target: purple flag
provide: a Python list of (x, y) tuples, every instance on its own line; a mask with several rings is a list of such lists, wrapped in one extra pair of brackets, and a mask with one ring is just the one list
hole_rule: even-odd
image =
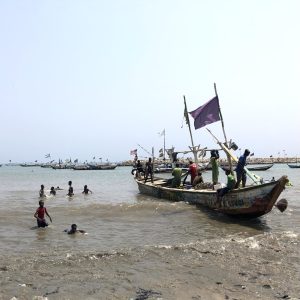
[(217, 96), (212, 99), (192, 112), (189, 112), (194, 119), (194, 125), (195, 129), (198, 129), (207, 125), (215, 122), (219, 120), (220, 120), (219, 111), (219, 101)]

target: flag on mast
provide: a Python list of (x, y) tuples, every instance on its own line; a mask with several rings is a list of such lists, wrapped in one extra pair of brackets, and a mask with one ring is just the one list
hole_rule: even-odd
[(185, 104), (184, 111), (184, 117), (187, 125), (189, 126), (190, 125), (188, 113), (186, 103), (183, 104)]
[(137, 149), (132, 150), (130, 151), (130, 155), (137, 155)]
[(163, 131), (158, 133), (160, 136), (165, 136), (165, 128)]
[(216, 122), (220, 120), (219, 100), (217, 96), (207, 102), (206, 103), (195, 110), (191, 112), (189, 112), (194, 119), (194, 125), (195, 129), (198, 129), (212, 123)]

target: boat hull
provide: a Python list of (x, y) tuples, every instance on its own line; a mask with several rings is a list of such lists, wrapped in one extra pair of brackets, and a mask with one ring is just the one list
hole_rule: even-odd
[[(249, 171), (264, 171), (269, 169), (274, 165), (272, 164), (269, 165), (255, 166), (248, 165), (246, 166)], [(229, 169), (229, 167), (225, 166), (221, 166), (221, 168), (225, 171)]]
[(288, 164), (289, 167), (292, 168), (300, 168), (300, 164), (295, 164), (297, 165), (292, 164)]
[(152, 183), (136, 180), (140, 193), (152, 196), (158, 198), (162, 198), (171, 201), (182, 201), (197, 205), (201, 205), (228, 215), (254, 217), (258, 217), (270, 212), (276, 201), (283, 190), (288, 180), (286, 176), (282, 176), (278, 181), (232, 190), (220, 199), (222, 200), (218, 202), (216, 190), (199, 190), (174, 188), (166, 187), (164, 179), (156, 180)]

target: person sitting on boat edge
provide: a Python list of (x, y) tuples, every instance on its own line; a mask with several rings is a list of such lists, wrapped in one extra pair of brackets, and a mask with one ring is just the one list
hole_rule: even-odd
[(239, 159), (236, 168), (236, 173), (237, 179), (236, 183), (235, 188), (239, 188), (241, 181), (242, 183), (242, 187), (245, 187), (246, 183), (247, 175), (246, 177), (246, 172), (244, 169), (244, 168), (246, 164), (246, 160), (249, 155), (250, 155), (250, 152), (247, 148), (244, 152), (244, 153)]
[(151, 181), (153, 184), (153, 165), (152, 160), (150, 157), (147, 163), (146, 161), (145, 175), (144, 182), (146, 183), (147, 180), (150, 174)]
[(227, 183), (226, 187), (222, 188), (217, 190), (217, 194), (218, 200), (230, 191), (234, 189), (235, 187), (236, 181), (233, 172), (229, 170), (226, 170), (225, 173), (227, 176)]
[(88, 189), (87, 185), (84, 185), (84, 189), (82, 193), (82, 194), (86, 194), (86, 196), (89, 192), (92, 193), (92, 191)]
[(178, 163), (176, 163), (175, 167), (172, 172), (172, 176), (173, 176), (171, 187), (175, 188), (180, 187), (181, 183), (182, 171), (182, 169), (180, 168)]
[(193, 181), (192, 184), (193, 187), (197, 186), (196, 185), (204, 183), (203, 176), (202, 178), (202, 173), (198, 168), (197, 175)]

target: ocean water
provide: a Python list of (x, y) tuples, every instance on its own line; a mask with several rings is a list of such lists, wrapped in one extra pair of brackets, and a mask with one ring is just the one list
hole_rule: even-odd
[[(114, 170), (93, 171), (56, 170), (37, 167), (10, 167), (4, 166), (0, 168), (0, 299), (209, 299), (300, 299), (300, 198), (300, 169), (290, 169), (287, 165), (279, 164), (266, 171), (256, 173), (266, 179), (277, 178), (287, 174), (293, 186), (287, 187), (280, 197), (288, 199), (289, 205), (285, 213), (280, 213), (275, 207), (268, 215), (252, 220), (236, 220), (215, 212), (184, 203), (174, 203), (140, 194), (129, 167), (118, 167)], [(41, 184), (45, 185), (47, 196), (51, 186), (64, 188), (54, 197), (46, 196), (45, 205), (54, 222), (45, 229), (36, 227), (34, 215), (39, 199), (38, 194)], [(75, 222), (79, 229), (85, 230), (87, 234), (68, 235), (63, 231)], [(66, 197), (69, 179), (73, 182), (75, 197)], [(82, 194), (84, 184), (94, 193), (89, 195)], [(211, 173), (205, 172), (204, 178), (210, 181)]]

